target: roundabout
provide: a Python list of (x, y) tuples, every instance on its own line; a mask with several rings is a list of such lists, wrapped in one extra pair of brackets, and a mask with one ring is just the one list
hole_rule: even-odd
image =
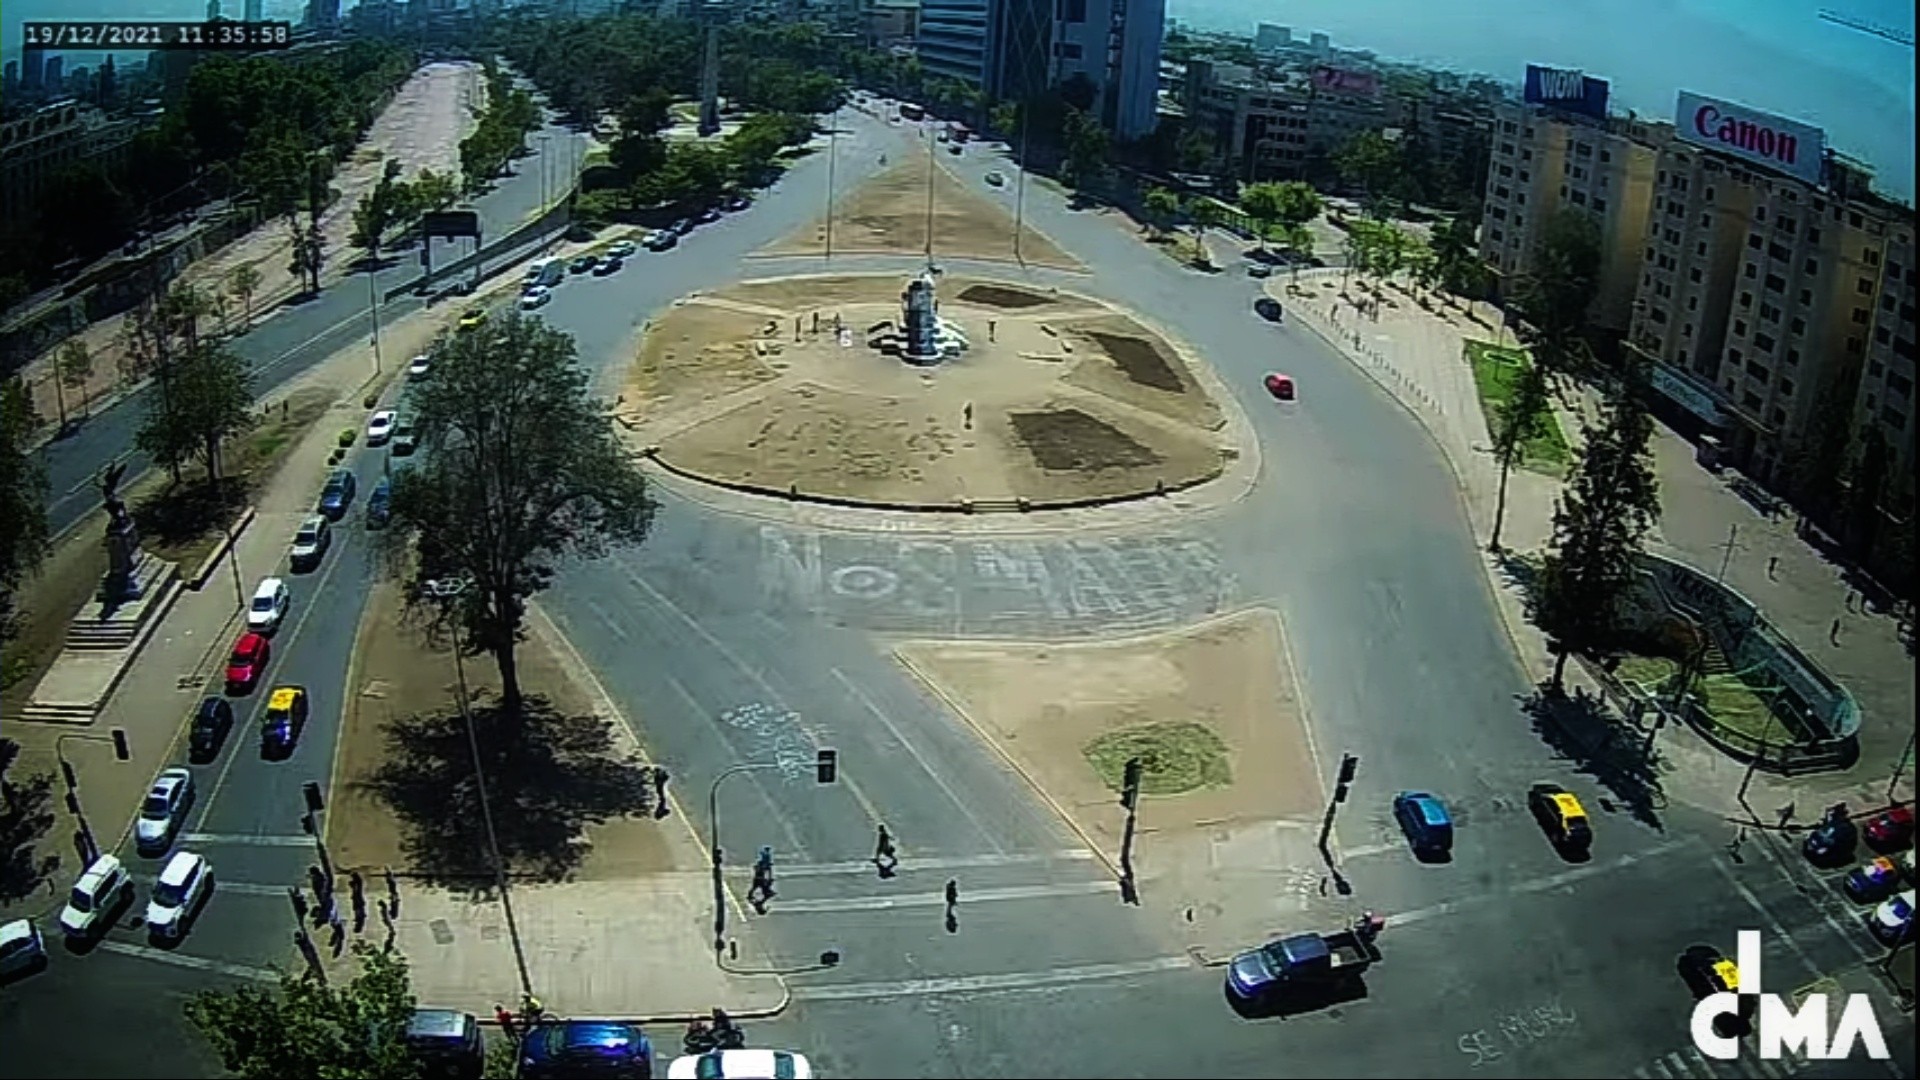
[(1192, 489), (1218, 479), (1252, 446), (1245, 423), (1202, 360), (1188, 349), (1112, 303), (1054, 289), (977, 277), (903, 276), (896, 273), (762, 278), (682, 298), (650, 325), (623, 387), (621, 420), (654, 463), (676, 476), (739, 492), (851, 507), (929, 512), (1060, 509), (1122, 503)]

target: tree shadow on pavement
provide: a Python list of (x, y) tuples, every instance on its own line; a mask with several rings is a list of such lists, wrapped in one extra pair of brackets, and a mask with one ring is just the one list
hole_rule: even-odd
[[(635, 756), (619, 754), (611, 721), (599, 717), (562, 715), (546, 698), (528, 695), (518, 719), (491, 701), (472, 705), (473, 729), (484, 771), (485, 791), (503, 861), (509, 873), (549, 881), (565, 881), (580, 865), (591, 846), (585, 835), (587, 827), (622, 817), (648, 817), (653, 810), (652, 772)], [(467, 728), (458, 711), (397, 717), (386, 729), (387, 759), (360, 785), (397, 816), (403, 828), (401, 843), (411, 869), (438, 884), (484, 890), (492, 887), (492, 867)]]
[[(59, 855), (40, 855), (39, 844), (56, 822), (52, 799), (54, 781), (51, 773), (37, 773), (17, 782), (8, 776), (0, 784), (0, 875), (0, 904), (11, 903), (27, 898), (45, 887), (60, 865)], [(20, 748), (10, 740), (0, 742), (0, 776), (4, 776)]]
[[(1644, 740), (1610, 717), (1602, 700), (1577, 686), (1571, 696), (1544, 683), (1521, 701), (1523, 711), (1532, 719), (1534, 730), (1559, 756), (1574, 763), (1578, 771), (1591, 776), (1638, 821), (1662, 832), (1665, 827), (1658, 812), (1667, 806), (1667, 798), (1658, 780), (1658, 752), (1647, 753)], [(1603, 797), (1602, 809), (1614, 809)]]

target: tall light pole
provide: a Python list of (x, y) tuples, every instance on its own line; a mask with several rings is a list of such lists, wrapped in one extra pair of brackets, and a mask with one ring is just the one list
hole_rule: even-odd
[[(718, 795), (721, 783), (737, 773), (785, 768), (785, 762), (750, 762), (736, 764), (722, 771), (711, 784), (709, 795), (709, 846), (712, 874), (712, 887), (714, 904), (713, 943), (717, 963), (726, 947), (726, 902), (723, 871), (723, 851), (719, 844)], [(837, 774), (837, 750), (821, 747), (816, 753), (816, 782), (820, 784), (834, 784)]]
[[(382, 368), (380, 338), (380, 327), (378, 309), (377, 285), (374, 274), (374, 266), (370, 261), (367, 277), (369, 285), (369, 309), (372, 325), (372, 345), (374, 361), (374, 371), (376, 378), (381, 372)], [(428, 238), (426, 242), (430, 243), (432, 238)]]
[[(458, 684), (457, 702), (464, 725), (475, 772), (475, 781), (492, 864), (524, 997), (533, 999), (533, 989), (512, 905), (504, 862), (500, 855), (494, 821), (491, 814), (478, 739), (470, 710), (459, 636), (457, 617), (449, 618)], [(424, 586), (426, 593), (442, 602), (443, 611), (451, 615), (458, 599), (470, 588), (472, 581), (463, 578), (429, 580)]]
[(826, 201), (824, 258), (830, 259), (832, 255), (833, 233), (833, 217), (835, 206), (835, 172), (837, 153), (837, 142), (838, 124), (841, 106), (837, 104), (830, 120), (830, 137)]
[(1015, 224), (1013, 242), (1013, 250), (1017, 264), (1024, 266), (1022, 251), (1025, 176), (1027, 171), (1030, 125), (1027, 105), (1015, 104), (1016, 116), (1020, 129), (1020, 143), (1016, 189)]
[(926, 217), (926, 242), (925, 253), (929, 269), (934, 266), (934, 198), (936, 159), (931, 129), (923, 125), (923, 138), (927, 155)]
[(102, 854), (81, 806), (76, 773), (64, 753), (64, 745), (69, 740), (110, 743), (114, 749), (116, 759), (123, 762), (131, 759), (126, 730), (115, 727), (106, 736), (77, 733), (62, 734), (56, 738), (56, 757), (60, 766), (66, 790), (65, 799), (68, 811), (76, 818), (87, 862), (90, 864)]

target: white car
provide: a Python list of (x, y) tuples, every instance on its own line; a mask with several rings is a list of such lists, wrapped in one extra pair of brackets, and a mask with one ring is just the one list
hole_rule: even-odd
[(164, 851), (180, 828), (195, 798), (193, 775), (187, 768), (164, 769), (155, 779), (143, 804), (135, 826), (136, 847), (143, 853), (154, 854)]
[(256, 589), (249, 606), (247, 618), (248, 629), (256, 633), (271, 634), (283, 620), (290, 604), (290, 592), (284, 581), (277, 577), (270, 577), (263, 580)]
[(407, 374), (411, 378), (423, 377), (428, 374), (431, 366), (431, 358), (429, 354), (421, 354), (412, 358), (407, 370)]
[(106, 917), (131, 895), (131, 881), (122, 863), (114, 855), (102, 855), (89, 866), (73, 887), (58, 920), (63, 933), (73, 939), (90, 939), (106, 929), (111, 920)]
[(1909, 889), (1886, 900), (1877, 907), (1868, 920), (1872, 933), (1883, 942), (1891, 946), (1901, 944), (1912, 932), (1916, 890)]
[(159, 875), (146, 911), (145, 921), (150, 934), (167, 939), (176, 939), (183, 935), (188, 924), (205, 901), (213, 886), (213, 873), (207, 860), (197, 853), (182, 851), (173, 856)]
[(47, 955), (41, 933), (31, 920), (21, 919), (0, 926), (0, 975), (8, 975), (36, 968), (46, 963)]
[(366, 433), (368, 446), (376, 446), (384, 444), (391, 435), (396, 416), (395, 410), (379, 410), (374, 413), (369, 420)]
[(529, 311), (537, 309), (547, 303), (551, 298), (552, 294), (551, 289), (545, 286), (533, 286), (525, 291), (520, 299), (520, 309)]
[(813, 1080), (810, 1063), (804, 1056), (796, 1053), (763, 1049), (728, 1049), (676, 1058), (669, 1066), (668, 1080), (703, 1080), (710, 1077), (739, 1078), (743, 1080)]
[(630, 240), (620, 240), (607, 247), (606, 255), (616, 258), (626, 258), (634, 255), (637, 249), (635, 243)]

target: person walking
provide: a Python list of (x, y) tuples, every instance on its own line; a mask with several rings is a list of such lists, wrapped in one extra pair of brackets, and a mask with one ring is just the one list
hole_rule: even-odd
[(308, 915), (309, 907), (305, 896), (298, 886), (289, 886), (288, 890), (289, 898), (296, 915), (296, 924), (304, 925)]
[(877, 828), (876, 850), (873, 860), (882, 878), (892, 877), (897, 869), (898, 860), (893, 839), (886, 825), (880, 823)]
[(505, 1007), (503, 1003), (496, 1002), (494, 1008), (494, 1016), (504, 1035), (512, 1039), (516, 1036), (513, 1013)]
[(756, 911), (764, 914), (767, 904), (775, 895), (773, 884), (773, 854), (770, 846), (762, 846), (759, 851), (753, 870), (753, 878), (747, 898)]

